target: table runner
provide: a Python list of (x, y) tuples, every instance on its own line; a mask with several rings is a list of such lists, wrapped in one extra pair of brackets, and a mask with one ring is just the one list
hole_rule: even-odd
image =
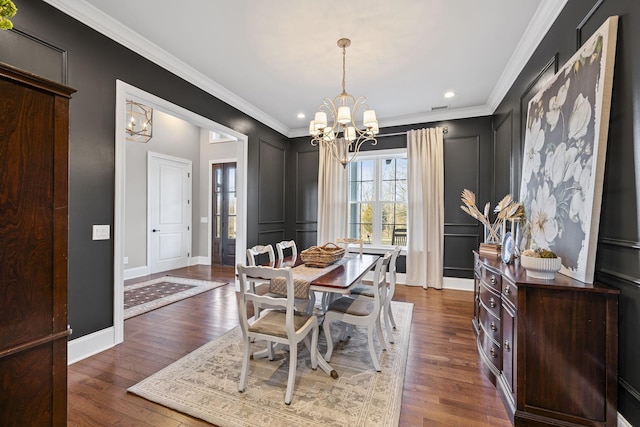
[[(311, 282), (341, 265), (349, 258), (353, 257), (355, 255), (345, 255), (344, 257), (335, 263), (323, 268), (311, 267), (302, 264), (293, 268), (294, 288), (294, 294), (295, 298), (307, 298)], [(270, 283), (269, 292), (285, 296), (287, 292), (286, 287), (286, 279), (282, 278), (273, 278)]]

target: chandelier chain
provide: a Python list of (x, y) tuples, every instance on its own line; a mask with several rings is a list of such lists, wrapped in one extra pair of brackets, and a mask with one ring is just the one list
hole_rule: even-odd
[(343, 54), (343, 63), (342, 88), (342, 93), (346, 95), (346, 46), (342, 46)]

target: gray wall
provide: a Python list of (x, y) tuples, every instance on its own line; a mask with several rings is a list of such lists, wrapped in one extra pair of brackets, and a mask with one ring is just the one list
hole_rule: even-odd
[(521, 151), (524, 139), (523, 132), (527, 101), (537, 92), (538, 82), (564, 64), (590, 36), (610, 16), (619, 14), (617, 48), (602, 204), (596, 261), (596, 280), (618, 288), (621, 292), (619, 302), (619, 412), (634, 425), (640, 425), (640, 299), (640, 238), (639, 234), (640, 172), (640, 103), (640, 49), (638, 29), (640, 25), (640, 1), (614, 0), (599, 1), (570, 0), (517, 79), (496, 111), (494, 124), (496, 153), (495, 189), (519, 188), (521, 165)]
[[(270, 188), (271, 183), (264, 182), (259, 185), (260, 140), (284, 146), (288, 138), (120, 45), (39, 0), (20, 2), (18, 15), (12, 20), (16, 29), (45, 43), (38, 43), (27, 37), (17, 36), (20, 43), (0, 43), (0, 61), (24, 67), (29, 71), (38, 71), (54, 79), (58, 78), (77, 90), (71, 101), (70, 112), (69, 229), (69, 322), (73, 330), (72, 340), (113, 326), (113, 271), (114, 255), (113, 240), (91, 241), (92, 224), (110, 224), (113, 230), (115, 161), (115, 115), (116, 79), (122, 81), (248, 136), (247, 243), (250, 247), (258, 243), (258, 192), (281, 192), (281, 187)], [(49, 55), (42, 55), (43, 49)]]
[[(191, 160), (193, 181), (192, 196), (192, 225), (199, 224), (199, 207), (202, 203), (199, 190), (200, 184), (199, 176), (200, 168), (200, 128), (181, 119), (169, 115), (156, 109), (153, 113), (153, 137), (149, 142), (143, 143), (130, 141), (126, 141), (125, 198), (125, 244), (124, 255), (129, 261), (124, 270), (147, 266), (147, 195), (148, 153), (151, 152)], [(195, 232), (192, 235), (192, 245), (191, 252), (193, 256), (197, 256), (196, 248), (199, 248), (199, 233)], [(206, 207), (206, 197), (204, 203)]]

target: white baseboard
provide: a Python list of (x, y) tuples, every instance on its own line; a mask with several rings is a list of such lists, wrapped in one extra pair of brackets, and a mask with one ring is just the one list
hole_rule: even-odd
[(457, 290), (472, 291), (474, 290), (474, 280), (472, 279), (451, 277), (443, 277), (443, 289)]
[(92, 356), (110, 348), (115, 345), (115, 330), (113, 326), (73, 340), (68, 342), (68, 364), (70, 365), (86, 358)]
[(124, 270), (123, 275), (124, 280), (140, 277), (145, 276), (149, 274), (149, 271), (148, 266), (141, 266), (143, 267), (139, 267), (127, 269)]
[(209, 257), (203, 256), (198, 256), (196, 257), (191, 257), (189, 261), (189, 266), (196, 265), (211, 265), (211, 262)]
[(633, 427), (619, 412), (617, 418), (618, 426), (621, 427)]

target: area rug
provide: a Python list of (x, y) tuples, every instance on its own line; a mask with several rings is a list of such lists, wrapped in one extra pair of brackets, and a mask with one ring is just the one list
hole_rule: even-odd
[(125, 285), (124, 290), (124, 318), (127, 319), (170, 304), (177, 301), (199, 294), (226, 284), (227, 283), (182, 278), (178, 277), (165, 276), (163, 277), (129, 285)]
[[(128, 391), (154, 402), (222, 427), (231, 426), (398, 426), (408, 350), (413, 304), (401, 302), (391, 302), (398, 329), (393, 331), (395, 344), (390, 344), (387, 351), (379, 353), (382, 372), (375, 372), (369, 353), (365, 328), (356, 327), (349, 340), (336, 343), (340, 330), (337, 323), (333, 323), (334, 351), (330, 364), (339, 374), (339, 379), (333, 379), (320, 369), (311, 370), (308, 351), (301, 344), (293, 400), (289, 406), (284, 403), (289, 361), (287, 351), (276, 353), (275, 360), (261, 359), (251, 360), (247, 388), (243, 394), (237, 391), (242, 362), (241, 328), (236, 327), (218, 339), (203, 346), (146, 379), (128, 389)], [(323, 355), (327, 346), (322, 332), (319, 347)], [(255, 343), (252, 348), (261, 349), (260, 343)], [(376, 339), (376, 349), (380, 348)]]

